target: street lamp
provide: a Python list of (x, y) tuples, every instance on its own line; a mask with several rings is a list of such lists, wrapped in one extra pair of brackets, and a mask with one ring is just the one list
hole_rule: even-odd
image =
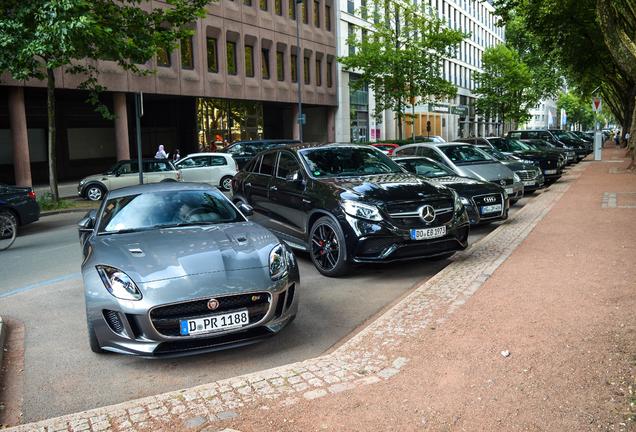
[[(299, 132), (299, 138), (300, 142), (303, 142), (303, 124), (305, 123), (305, 119), (302, 112), (302, 98), (301, 75), (301, 58), (302, 52), (300, 44), (300, 20), (302, 17), (302, 10), (300, 14), (298, 5), (302, 5), (303, 0), (296, 0), (296, 24), (297, 54), (297, 71), (298, 97), (298, 115), (296, 120), (298, 124)], [(303, 75), (304, 78), (304, 72)]]

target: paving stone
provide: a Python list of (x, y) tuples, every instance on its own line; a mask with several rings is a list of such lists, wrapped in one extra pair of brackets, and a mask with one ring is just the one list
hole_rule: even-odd
[(196, 429), (202, 426), (207, 423), (207, 419), (205, 417), (201, 416), (197, 416), (189, 419), (184, 422), (183, 423), (183, 428), (187, 430), (188, 429)]
[(329, 387), (329, 391), (332, 393), (338, 393), (355, 388), (355, 385), (352, 383), (339, 383), (333, 385)]
[(303, 397), (308, 400), (310, 400), (322, 397), (326, 395), (327, 395), (327, 391), (323, 389), (319, 389), (315, 390), (309, 391), (303, 394)]
[(217, 416), (219, 420), (229, 420), (234, 418), (238, 416), (239, 415), (235, 412), (231, 411), (226, 411), (218, 413), (217, 412)]

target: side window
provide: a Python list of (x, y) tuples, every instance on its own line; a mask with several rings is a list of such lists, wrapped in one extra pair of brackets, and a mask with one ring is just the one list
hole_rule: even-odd
[(434, 150), (430, 148), (424, 147), (422, 147), (423, 153), (422, 151), (422, 155), (440, 163), (445, 164), (445, 162), (443, 158)]
[(118, 170), (119, 174), (127, 174), (138, 173), (138, 167), (137, 163), (124, 163), (119, 166)]
[(271, 175), (273, 174), (276, 157), (277, 153), (273, 152), (263, 155), (261, 164), (260, 169), (260, 174), (267, 175)]
[(277, 172), (276, 176), (280, 178), (284, 179), (290, 174), (301, 171), (299, 165), (295, 158), (289, 153), (285, 152), (281, 152), (277, 168)]
[(210, 161), (210, 166), (220, 166), (227, 165), (227, 161), (225, 157), (221, 156), (211, 156)]
[(194, 162), (193, 163), (192, 167), (200, 168), (201, 167), (206, 167), (210, 165), (209, 162), (209, 157), (207, 156), (197, 156), (190, 159)]
[(400, 156), (411, 156), (415, 155), (416, 147), (406, 147), (408, 148), (399, 149), (399, 148), (394, 151), (394, 153), (399, 153)]
[[(539, 138), (539, 134), (536, 132), (530, 131), (528, 132), (523, 132), (520, 134), (522, 138), (526, 139), (529, 138)], [(512, 138), (517, 138), (514, 136), (512, 136)]]
[(522, 132), (512, 132), (509, 134), (509, 138), (517, 139), (521, 139), (522, 137)]
[(248, 165), (245, 169), (245, 171), (254, 173), (258, 173), (261, 163), (262, 157), (260, 156), (251, 160)]

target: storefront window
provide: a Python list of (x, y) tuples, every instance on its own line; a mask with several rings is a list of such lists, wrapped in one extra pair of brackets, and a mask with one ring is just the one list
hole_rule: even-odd
[(263, 139), (263, 108), (261, 102), (242, 101), (208, 98), (198, 98), (196, 103), (199, 134), (199, 151), (208, 151), (224, 146), (235, 141)]

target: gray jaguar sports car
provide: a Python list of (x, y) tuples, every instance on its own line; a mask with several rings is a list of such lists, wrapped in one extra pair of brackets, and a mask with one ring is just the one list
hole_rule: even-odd
[(83, 250), (82, 272), (84, 284), (87, 322), (90, 347), (95, 352), (109, 351), (151, 357), (179, 356), (239, 346), (255, 342), (278, 332), (296, 316), (300, 273), (293, 253), (268, 230), (246, 219), (253, 209), (244, 204), (237, 207), (218, 190), (208, 185), (189, 183), (159, 183), (123, 188), (109, 192), (98, 210), (89, 212), (79, 223), (80, 242)]

